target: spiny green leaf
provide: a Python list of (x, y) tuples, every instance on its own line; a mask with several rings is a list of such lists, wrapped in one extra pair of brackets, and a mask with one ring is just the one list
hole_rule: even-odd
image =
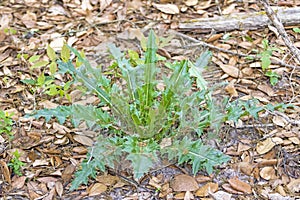
[(154, 161), (151, 154), (139, 153), (131, 153), (125, 158), (131, 161), (131, 164), (133, 168), (134, 173), (134, 177), (137, 179), (141, 178), (144, 174), (148, 172), (151, 167), (153, 167)]
[(222, 164), (226, 162), (230, 159), (230, 157), (225, 155), (219, 151), (212, 148), (208, 146), (202, 144), (201, 140), (196, 141), (192, 141), (189, 137), (184, 137), (183, 139), (179, 141), (175, 141), (173, 145), (170, 146), (165, 148), (162, 152), (165, 154), (167, 154), (169, 158), (177, 158), (179, 164), (184, 163), (190, 163), (192, 164), (193, 174), (196, 174), (199, 170), (203, 168), (211, 175), (213, 167)]
[[(91, 67), (87, 68), (86, 67), (85, 65), (77, 69), (75, 69), (71, 61), (66, 62), (58, 61), (57, 62), (61, 73), (65, 73), (67, 72), (71, 74), (76, 80), (78, 82), (82, 82), (86, 88), (93, 92), (96, 92), (99, 97), (106, 103), (111, 106), (111, 101), (108, 94), (102, 89), (99, 87), (98, 86), (99, 82), (95, 79), (88, 76), (94, 72), (96, 72), (91, 69)], [(79, 57), (81, 55), (76, 51), (78, 53)], [(82, 57), (79, 58), (83, 59)]]
[(65, 122), (66, 118), (72, 115), (72, 108), (68, 106), (58, 106), (57, 108), (53, 109), (45, 109), (39, 110), (25, 116), (26, 117), (33, 117), (37, 119), (41, 118), (39, 117), (44, 117), (46, 120), (46, 122), (51, 121), (49, 120), (53, 117), (56, 117), (60, 124), (62, 124)]
[(212, 52), (210, 51), (205, 51), (205, 53), (204, 51), (196, 61), (195, 63), (195, 67), (202, 71), (204, 68), (208, 66), (209, 60), (210, 60), (212, 56)]
[(123, 78), (126, 80), (127, 88), (131, 101), (136, 101), (135, 92), (138, 86), (137, 85), (137, 74), (140, 69), (140, 67), (133, 67), (130, 65), (130, 61), (124, 58), (124, 54), (113, 44), (109, 44), (108, 46), (110, 51), (116, 60), (118, 66), (121, 70), (122, 74), (122, 78)]
[(87, 185), (89, 178), (89, 177), (96, 178), (97, 169), (97, 165), (100, 164), (96, 162), (98, 161), (93, 160), (89, 162), (85, 161), (81, 164), (81, 170), (76, 172), (75, 174), (75, 178), (72, 182), (72, 184), (70, 190), (72, 191), (76, 189), (82, 184), (83, 184)]
[(36, 80), (32, 79), (23, 79), (25, 80), (21, 80), (21, 82), (27, 84), (31, 85), (35, 85), (36, 84)]
[(72, 183), (71, 189), (69, 190), (73, 190), (77, 188), (82, 184), (87, 184), (89, 176), (90, 177), (95, 179), (96, 177), (97, 170), (101, 170), (103, 172), (105, 171), (106, 165), (112, 168), (114, 168), (114, 164), (116, 160), (120, 160), (121, 152), (117, 147), (115, 143), (111, 140), (107, 139), (100, 135), (98, 140), (94, 147), (91, 148), (88, 154), (87, 159), (84, 160), (81, 165), (81, 169), (75, 174), (75, 178)]
[(125, 55), (119, 50), (121, 49), (117, 48), (115, 44), (110, 43), (110, 44), (107, 45), (109, 49), (110, 52), (115, 59), (116, 60), (122, 59), (121, 58)]
[(109, 125), (111, 123), (109, 115), (101, 110), (101, 108), (96, 109), (95, 107), (91, 105), (87, 106), (79, 105), (73, 104), (75, 105), (65, 106), (58, 106), (57, 108), (51, 109), (45, 109), (36, 111), (31, 114), (27, 115), (27, 118), (31, 116), (36, 118), (45, 117), (47, 123), (52, 117), (56, 117), (58, 121), (61, 125), (65, 122), (66, 118), (70, 117), (73, 124), (76, 128), (78, 126), (80, 122), (84, 121), (86, 122), (88, 127), (92, 127), (96, 124), (101, 122), (103, 126)]
[(196, 77), (197, 87), (201, 89), (202, 90), (206, 90), (207, 88), (207, 83), (204, 79), (202, 75), (203, 68), (207, 66), (210, 59), (212, 55), (213, 54), (209, 51), (205, 51), (205, 52), (201, 54), (201, 55), (197, 60), (195, 64), (190, 63), (190, 68), (189, 72), (192, 77)]

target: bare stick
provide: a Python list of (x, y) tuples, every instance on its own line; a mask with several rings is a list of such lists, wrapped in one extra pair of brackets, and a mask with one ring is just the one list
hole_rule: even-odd
[(278, 18), (276, 14), (273, 10), (269, 5), (267, 1), (268, 0), (259, 0), (260, 2), (264, 7), (267, 14), (267, 15), (271, 21), (278, 31), (278, 32), (282, 38), (286, 45), (292, 53), (297, 59), (299, 62), (300, 64), (300, 53), (299, 49), (296, 48), (290, 40), (289, 37), (286, 32), (283, 25)]
[[(172, 33), (178, 36), (188, 40), (195, 43), (185, 46), (187, 47), (191, 47), (200, 46), (214, 50), (221, 52), (226, 53), (237, 56), (242, 57), (248, 57), (253, 59), (254, 60), (258, 60), (261, 58), (257, 55), (252, 55), (240, 53), (235, 52), (209, 44), (203, 41), (198, 40), (194, 38), (179, 32), (173, 30), (169, 32)], [(278, 65), (291, 68), (294, 69), (300, 69), (300, 67), (298, 66), (288, 64), (282, 61), (276, 61), (271, 59), (271, 63), (275, 65)]]

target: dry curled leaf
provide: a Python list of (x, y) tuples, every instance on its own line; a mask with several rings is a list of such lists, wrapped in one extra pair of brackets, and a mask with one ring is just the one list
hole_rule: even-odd
[(265, 167), (263, 167), (260, 172), (260, 177), (261, 177), (266, 180), (269, 180), (277, 178), (275, 173), (275, 169), (273, 167), (269, 166)]
[(230, 185), (231, 184), (226, 184), (228, 183), (224, 184), (223, 183), (222, 188), (228, 192), (232, 193), (233, 194), (243, 194), (243, 192), (241, 192), (232, 188)]
[(218, 184), (216, 183), (209, 182), (211, 183), (208, 183), (201, 187), (196, 191), (195, 195), (200, 197), (204, 197), (208, 196), (210, 192), (214, 193), (215, 192), (218, 190)]
[(251, 188), (251, 186), (247, 183), (240, 180), (236, 178), (231, 178), (233, 179), (229, 179), (228, 181), (231, 187), (236, 190), (247, 194), (251, 194), (252, 193)]
[(238, 162), (238, 166), (240, 170), (240, 171), (247, 175), (251, 175), (254, 168), (254, 167), (251, 163), (247, 162), (240, 162), (239, 164)]
[(93, 144), (93, 140), (90, 138), (86, 136), (82, 135), (75, 135), (73, 138), (74, 140), (81, 144), (88, 146), (92, 146)]
[(236, 67), (229, 65), (222, 64), (218, 66), (228, 75), (232, 77), (237, 78), (241, 77), (242, 75), (241, 71)]
[(171, 188), (175, 191), (194, 191), (198, 189), (199, 188), (198, 184), (195, 179), (195, 178), (192, 177), (184, 174), (180, 174), (175, 177), (173, 181), (171, 181)]
[(179, 7), (178, 9), (177, 5), (173, 4), (159, 4), (153, 3), (153, 6), (157, 9), (164, 13), (169, 14), (178, 14), (179, 12)]
[(1, 160), (0, 159), (1, 171), (4, 177), (4, 179), (7, 183), (11, 184), (11, 177), (10, 179), (11, 175), (10, 172), (6, 163), (7, 162), (5, 162)]
[(62, 197), (63, 191), (63, 186), (61, 182), (56, 182), (55, 185), (56, 193), (60, 196), (58, 197)]
[(28, 28), (32, 28), (35, 27), (37, 19), (37, 18), (36, 14), (28, 11), (25, 15), (24, 14), (21, 20), (24, 25)]
[(288, 123), (283, 117), (279, 116), (274, 116), (272, 120), (274, 124), (275, 124), (281, 127), (285, 127), (287, 124)]
[(26, 176), (20, 176), (22, 177), (18, 177), (12, 180), (12, 187), (15, 189), (21, 189), (25, 184)]
[(194, 6), (198, 4), (198, 0), (187, 0), (184, 2), (186, 6)]
[(300, 178), (296, 179), (295, 179), (290, 182), (287, 186), (287, 187), (289, 190), (290, 191), (294, 193), (296, 192), (300, 192)]
[(99, 183), (95, 183), (93, 186), (88, 189), (88, 192), (89, 196), (95, 196), (100, 194), (106, 191), (107, 190), (107, 186), (105, 184)]
[(233, 195), (223, 191), (219, 191), (215, 193), (211, 193), (210, 196), (215, 200), (231, 200), (231, 196)]
[(261, 155), (266, 153), (270, 151), (276, 144), (273, 142), (271, 138), (267, 138), (267, 139), (258, 143), (256, 148), (257, 152)]
[(234, 88), (234, 83), (232, 80), (225, 88), (225, 89), (230, 95), (230, 96), (234, 97), (238, 97), (238, 93), (235, 87)]

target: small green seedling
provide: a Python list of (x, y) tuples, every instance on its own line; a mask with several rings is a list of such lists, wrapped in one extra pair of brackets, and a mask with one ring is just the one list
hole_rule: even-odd
[(6, 28), (4, 29), (4, 33), (5, 33), (9, 35), (15, 35), (17, 32), (17, 30), (13, 28)]
[(13, 152), (13, 157), (9, 163), (8, 162), (8, 167), (11, 167), (14, 173), (19, 176), (22, 176), (21, 170), (23, 165), (24, 167), (25, 165), (26, 164), (21, 161), (20, 160), (20, 153), (16, 150), (17, 151)]
[[(23, 59), (24, 60), (29, 63), (31, 71), (38, 68), (39, 69), (43, 69), (40, 75), (35, 79), (33, 78), (21, 80), (21, 82), (22, 82), (31, 86), (32, 86), (32, 92), (35, 93), (38, 89), (42, 89), (43, 92), (51, 96), (55, 96), (66, 97), (70, 102), (71, 100), (69, 93), (69, 90), (72, 83), (72, 82), (69, 81), (61, 85), (56, 84), (55, 81), (56, 80), (54, 75), (56, 74), (57, 70), (57, 65), (56, 61), (58, 58), (54, 50), (49, 46), (47, 48), (47, 55), (50, 61), (45, 60), (41, 59), (41, 55), (34, 55), (30, 57), (26, 54), (22, 55), (18, 55), (18, 57)], [(61, 55), (63, 60), (70, 55), (65, 53)], [(49, 71), (49, 75), (45, 75), (46, 69), (48, 73)], [(62, 52), (66, 52), (65, 48)]]
[(260, 57), (263, 73), (264, 71), (265, 76), (267, 76), (270, 78), (270, 82), (273, 86), (277, 84), (280, 77), (277, 73), (273, 71), (269, 68), (271, 64), (271, 59), (270, 59), (272, 55), (273, 51), (279, 51), (281, 50), (275, 47), (270, 47), (269, 45), (269, 41), (266, 39), (265, 38), (262, 42), (263, 47), (263, 51), (259, 54), (261, 58)]
[(300, 33), (300, 28), (296, 27), (292, 29), (294, 30), (293, 31), (296, 33)]
[(5, 134), (9, 137), (10, 140), (13, 139), (13, 135), (12, 131), (13, 119), (12, 121), (13, 112), (12, 114), (8, 114), (8, 113), (2, 110), (0, 110), (0, 134), (4, 133)]

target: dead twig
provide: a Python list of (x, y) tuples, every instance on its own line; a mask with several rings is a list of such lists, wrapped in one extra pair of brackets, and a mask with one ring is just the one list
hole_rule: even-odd
[[(198, 40), (182, 33), (176, 32), (177, 31), (173, 31), (171, 32), (178, 36), (188, 40), (192, 42), (194, 42), (194, 44), (188, 45), (185, 47), (188, 48), (193, 47), (200, 46), (211, 49), (217, 51), (230, 54), (231, 55), (233, 55), (241, 57), (248, 57), (252, 59), (253, 61), (257, 61), (260, 60), (260, 56), (258, 55), (254, 55), (239, 53), (235, 52), (222, 48), (217, 47), (213, 45), (207, 43), (203, 41)], [(276, 61), (272, 59), (271, 60), (271, 64), (275, 65), (279, 65), (281, 66), (290, 68), (295, 69), (300, 69), (300, 67), (298, 66), (288, 64), (282, 61)]]
[(267, 15), (277, 30), (279, 34), (282, 38), (284, 42), (291, 52), (297, 59), (299, 62), (300, 64), (300, 50), (295, 47), (289, 38), (289, 37), (286, 32), (283, 25), (280, 21), (276, 14), (273, 10), (269, 5), (267, 1), (268, 0), (259, 0), (260, 2), (264, 7)]
[(295, 120), (291, 119), (285, 114), (281, 112), (277, 111), (273, 111), (272, 114), (281, 116), (281, 117), (289, 123), (293, 125), (300, 125), (300, 120)]

